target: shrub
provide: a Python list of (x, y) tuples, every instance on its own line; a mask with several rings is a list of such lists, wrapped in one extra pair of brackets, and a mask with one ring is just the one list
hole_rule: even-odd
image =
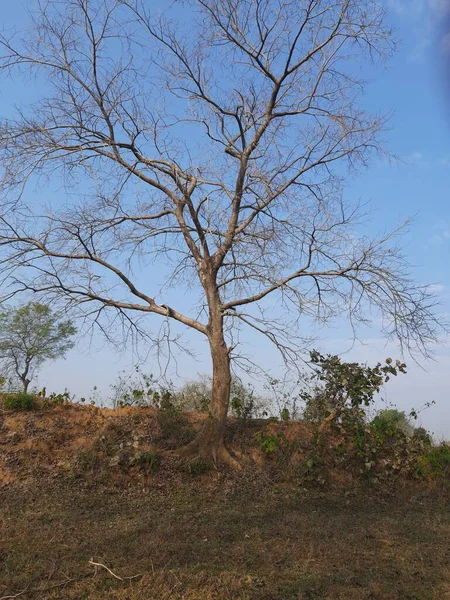
[(424, 456), (424, 462), (432, 476), (447, 477), (450, 475), (450, 445), (445, 443), (435, 447)]
[(166, 391), (161, 394), (157, 412), (156, 419), (161, 439), (169, 441), (169, 445), (174, 446), (187, 444), (195, 438), (195, 431), (191, 428), (186, 426), (186, 420), (179, 407), (174, 404), (173, 397), (170, 392)]
[(204, 412), (208, 411), (210, 404), (212, 389), (212, 378), (206, 375), (201, 375), (197, 381), (192, 381), (186, 382), (176, 395), (177, 399), (177, 403), (184, 411)]
[(301, 395), (306, 404), (304, 419), (317, 423), (339, 421), (344, 409), (360, 409), (368, 406), (373, 402), (375, 394), (380, 391), (383, 384), (389, 381), (391, 376), (406, 372), (406, 365), (398, 360), (393, 364), (392, 358), (387, 358), (384, 365), (378, 363), (373, 367), (357, 363), (343, 362), (338, 355), (322, 355), (316, 351), (312, 351), (310, 355), (314, 374), (310, 377), (311, 389), (305, 391)]
[(63, 393), (58, 393), (58, 394), (54, 392), (47, 396), (45, 394), (45, 387), (43, 391), (39, 394), (42, 398), (42, 408), (53, 408), (57, 406), (60, 406), (70, 401), (70, 394), (67, 390)]
[(259, 415), (266, 415), (267, 413), (265, 409), (267, 403), (265, 399), (256, 395), (250, 385), (245, 385), (241, 380), (234, 376), (231, 383), (230, 398), (231, 396), (230, 406), (232, 415), (245, 421), (251, 418), (255, 418)]
[(402, 432), (406, 435), (411, 436), (413, 433), (413, 427), (409, 422), (405, 412), (394, 409), (386, 409), (379, 412), (372, 421), (371, 425), (376, 429), (386, 432), (386, 434), (395, 435), (396, 432)]
[(423, 427), (419, 427), (414, 429), (412, 437), (414, 441), (418, 442), (424, 446), (431, 446), (432, 444), (432, 438), (428, 431), (424, 428)]
[(32, 410), (34, 407), (34, 395), (23, 392), (17, 392), (19, 393), (7, 394), (3, 399), (3, 406), (8, 410), (15, 410), (19, 411)]

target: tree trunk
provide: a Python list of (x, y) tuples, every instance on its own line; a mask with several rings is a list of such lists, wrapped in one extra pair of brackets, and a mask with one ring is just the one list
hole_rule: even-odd
[(211, 352), (213, 372), (212, 397), (208, 416), (202, 428), (194, 441), (181, 451), (181, 455), (194, 458), (199, 457), (216, 466), (221, 463), (236, 469), (240, 469), (240, 464), (231, 456), (224, 443), (224, 435), (230, 399), (231, 379), (231, 373), (229, 352), (223, 334), (222, 318), (215, 327), (211, 327), (209, 338)]
[(26, 393), (28, 392), (28, 388), (30, 383), (30, 380), (25, 377), (23, 379), (21, 376), (22, 386), (23, 384), (23, 389), (24, 393)]

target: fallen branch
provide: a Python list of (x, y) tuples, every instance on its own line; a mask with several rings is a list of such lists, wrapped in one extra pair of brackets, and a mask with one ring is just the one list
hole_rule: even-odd
[(94, 566), (97, 567), (101, 567), (105, 569), (115, 578), (121, 581), (130, 580), (143, 576), (140, 574), (132, 576), (125, 577), (121, 577), (117, 575), (109, 568), (105, 565), (101, 563), (95, 562), (92, 559), (88, 561), (89, 564)]

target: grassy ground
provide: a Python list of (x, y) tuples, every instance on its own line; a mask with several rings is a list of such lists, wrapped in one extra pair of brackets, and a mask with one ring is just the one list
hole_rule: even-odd
[[(107, 487), (89, 486), (89, 482), (48, 482), (42, 487), (22, 489), (9, 486), (1, 492), (0, 565), (0, 598), (10, 598), (24, 590), (22, 596), (53, 599), (190, 600), (228, 599), (239, 600), (373, 599), (388, 600), (444, 600), (450, 598), (450, 516), (447, 498), (438, 494), (374, 496), (368, 491), (349, 494), (290, 489), (270, 488), (244, 475), (232, 481), (219, 474), (192, 478), (181, 485), (162, 484), (156, 489), (113, 490)], [(106, 566), (123, 581), (116, 578), (103, 567), (89, 564), (90, 559)]]
[[(397, 478), (396, 488), (380, 482), (371, 488), (356, 473), (331, 469), (329, 482), (304, 478), (302, 465), (313, 450), (311, 430), (303, 423), (269, 425), (254, 421), (243, 428), (236, 421), (228, 426), (228, 445), (242, 454), (245, 468), (240, 474), (214, 471), (196, 475), (172, 457), (165, 457), (153, 472), (152, 454), (187, 442), (203, 417), (192, 415), (182, 422), (160, 421), (152, 410), (123, 409), (112, 411), (68, 405), (20, 413), (0, 411), (0, 600), (24, 599), (77, 600), (299, 600), (335, 599), (350, 600), (450, 600), (450, 507), (447, 474), (434, 481)], [(261, 429), (267, 434), (281, 429), (295, 449), (295, 453), (266, 457), (254, 437)]]

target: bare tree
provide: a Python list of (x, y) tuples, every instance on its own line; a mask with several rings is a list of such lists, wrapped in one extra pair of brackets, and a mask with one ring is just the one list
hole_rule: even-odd
[[(396, 336), (405, 347), (424, 349), (436, 334), (432, 297), (408, 277), (408, 266), (395, 241), (398, 230), (373, 239), (357, 234), (364, 210), (344, 203), (341, 182), (350, 171), (366, 165), (373, 152), (382, 152), (379, 137), (386, 120), (361, 109), (358, 98), (365, 83), (358, 76), (361, 61), (385, 61), (394, 48), (381, 3), (362, 0), (186, 0), (157, 15), (141, 0), (40, 0), (34, 3), (31, 30), (21, 37), (2, 35), (0, 68), (4, 77), (18, 71), (44, 82), (45, 92), (33, 105), (19, 109), (15, 118), (3, 118), (0, 127), (0, 147), (5, 203), (0, 234), (5, 295), (30, 291), (74, 305), (106, 330), (103, 317), (113, 311), (131, 325), (142, 314), (151, 313), (193, 329), (209, 340), (214, 381), (209, 420), (186, 452), (235, 465), (223, 442), (230, 392), (230, 365), (241, 326), (253, 327), (277, 346), (286, 360), (295, 360), (305, 338), (302, 316), (322, 320), (346, 313), (353, 324), (367, 320), (370, 308), (382, 315), (384, 333)], [(42, 207), (26, 207), (24, 192), (27, 182), (44, 177), (63, 179), (66, 185), (64, 199)], [(181, 292), (176, 307), (162, 303), (168, 286), (197, 289), (198, 304), (188, 307)], [(165, 264), (166, 281), (159, 288), (154, 273), (154, 264)]]

